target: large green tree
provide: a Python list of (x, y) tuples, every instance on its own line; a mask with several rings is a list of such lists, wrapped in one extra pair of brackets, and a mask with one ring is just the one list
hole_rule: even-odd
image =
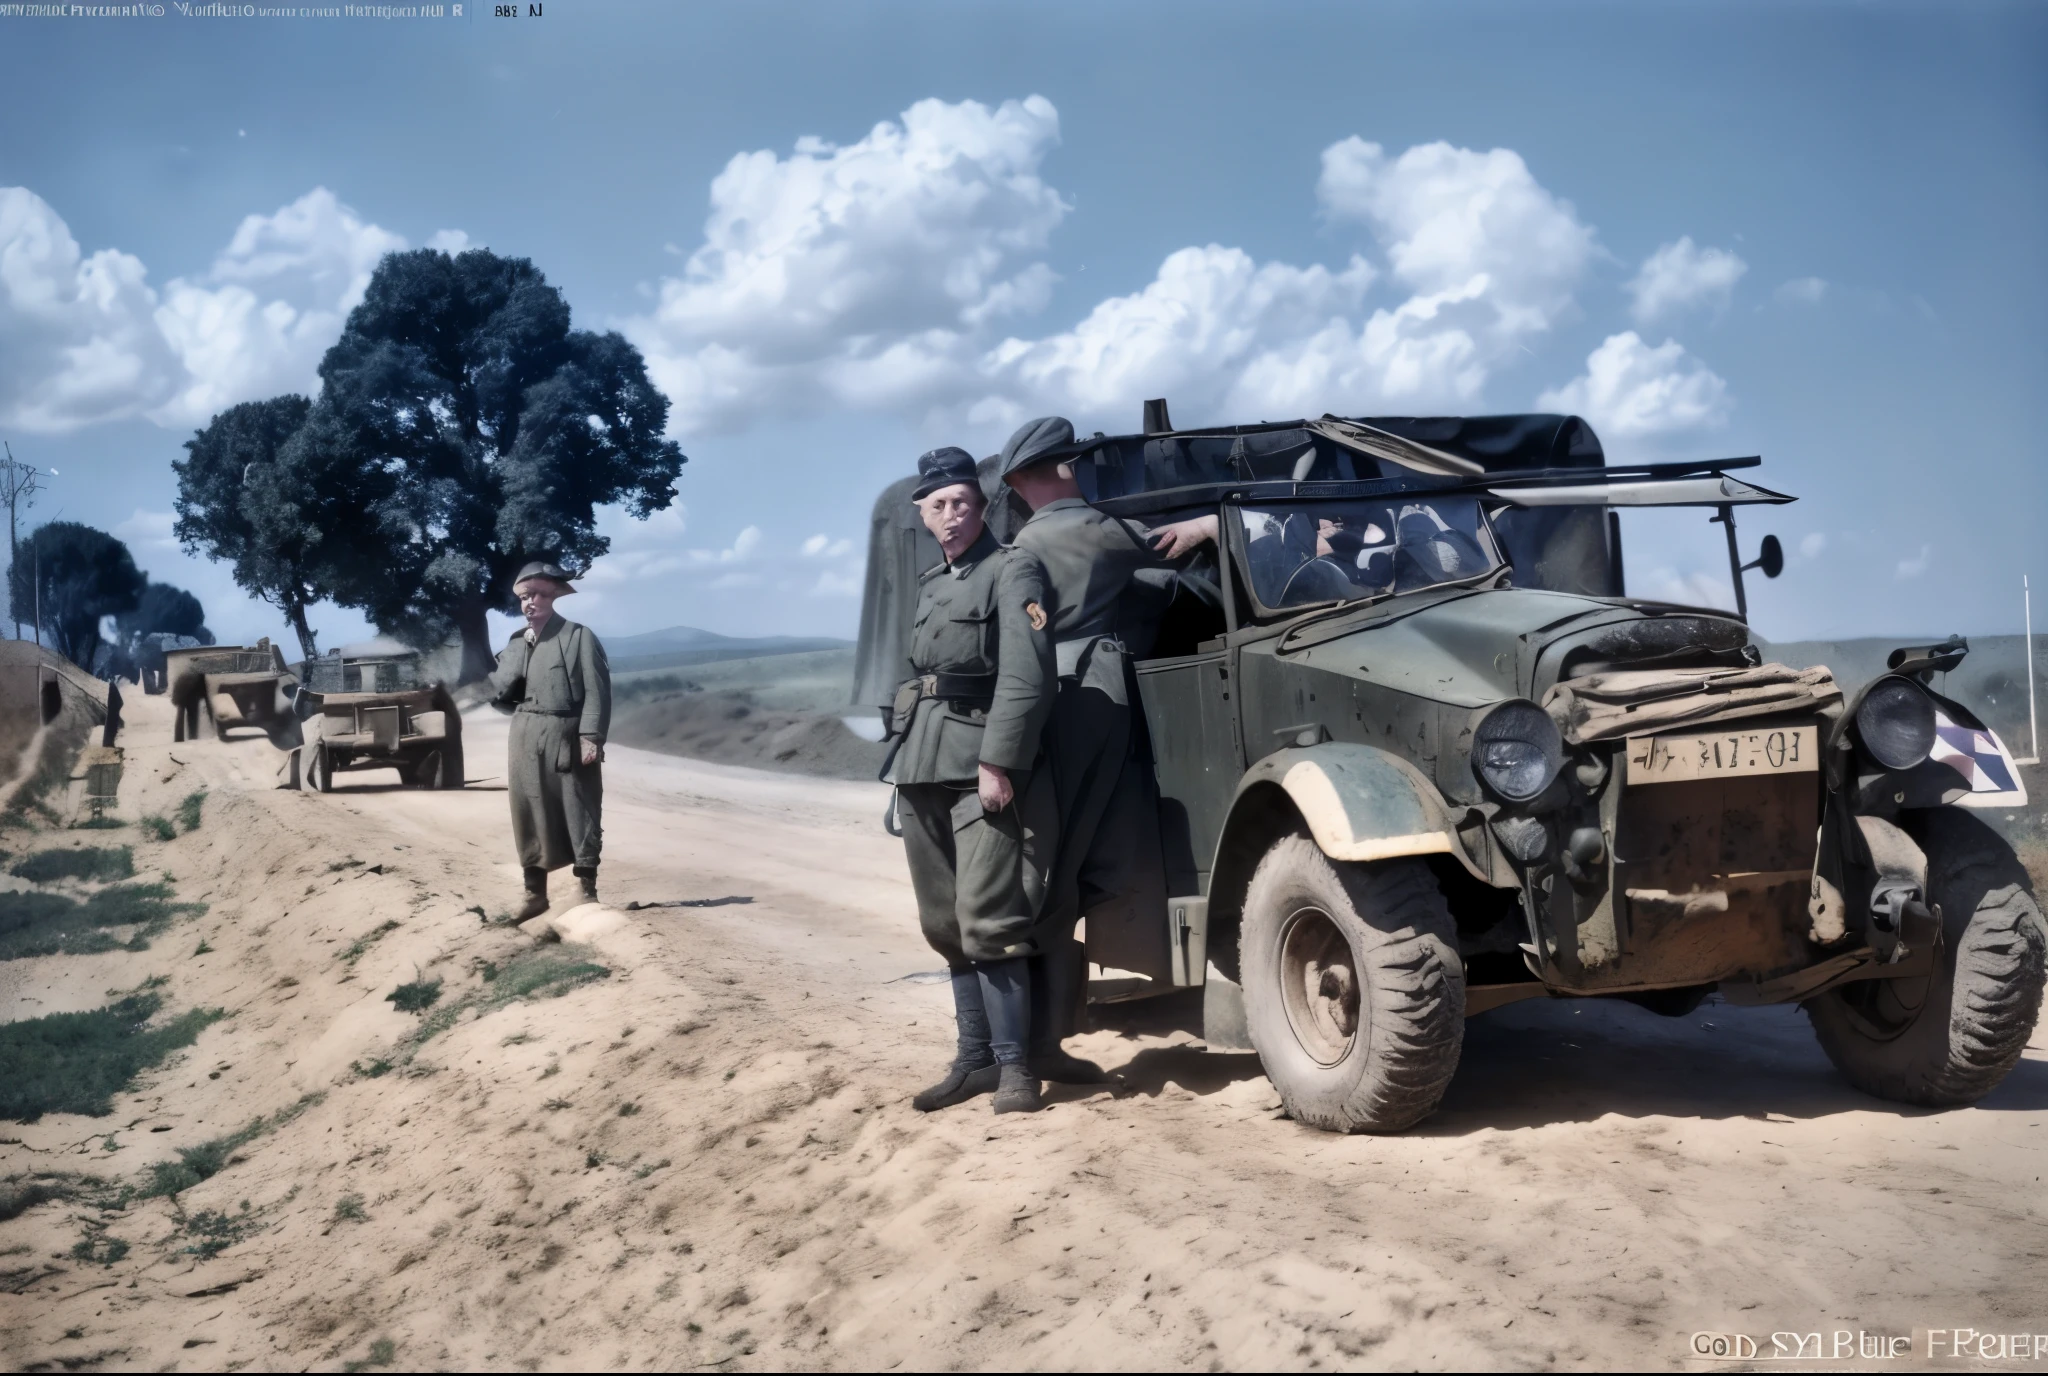
[(284, 610), (308, 655), (315, 653), (305, 608), (321, 599), (361, 609), (379, 629), (424, 646), (461, 634), (463, 682), (482, 677), (493, 667), (485, 614), (514, 611), (510, 580), (529, 559), (553, 558), (578, 571), (609, 548), (595, 528), (597, 506), (620, 504), (641, 519), (668, 506), (685, 457), (664, 437), (668, 400), (650, 383), (640, 352), (619, 335), (571, 329), (568, 304), (530, 262), (475, 249), (458, 255), (422, 250), (385, 256), (320, 369), (319, 399), (283, 397), (233, 408), (196, 435), (180, 465), (179, 536), (191, 548), (233, 562), (238, 583)]
[(322, 555), (323, 532), (302, 518), (303, 499), (310, 495), (302, 476), (279, 467), (283, 450), (306, 423), (312, 405), (306, 397), (288, 395), (239, 405), (217, 415), (184, 446), (188, 457), (172, 464), (178, 480), (176, 536), (188, 551), (228, 563), (239, 586), (276, 607), (295, 631), (306, 658), (317, 653), (315, 634), (307, 620), (307, 608), (323, 596)]
[(595, 529), (596, 507), (620, 503), (640, 519), (668, 506), (685, 456), (663, 435), (669, 403), (648, 379), (640, 352), (618, 334), (572, 330), (568, 305), (531, 262), (473, 249), (457, 256), (422, 250), (386, 256), (321, 367), (322, 395), (292, 449), (304, 449), (301, 467), (322, 459), (334, 472), (378, 474), (379, 489), (357, 495), (375, 521), (384, 558), (329, 575), (335, 601), (362, 607), (379, 628), (421, 643), (461, 633), (464, 681), (484, 676), (493, 665), (485, 613), (515, 609), (509, 583), (522, 563), (545, 556), (581, 570), (609, 547)]
[(113, 535), (81, 523), (60, 521), (43, 524), (18, 546), (9, 571), (9, 590), (15, 606), (37, 617), (47, 643), (81, 667), (91, 670), (99, 653), (101, 619), (134, 611), (148, 583), (125, 544)]

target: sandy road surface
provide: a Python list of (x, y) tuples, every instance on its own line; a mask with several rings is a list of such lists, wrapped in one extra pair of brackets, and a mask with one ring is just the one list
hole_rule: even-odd
[[(881, 833), (879, 787), (772, 776), (617, 749), (608, 768), (606, 900), (752, 900), (609, 916), (578, 912), (613, 976), (564, 997), (500, 1007), (427, 1043), (410, 1069), (367, 1080), (348, 1071), (414, 1025), (381, 997), (418, 968), (478, 990), (477, 962), (510, 960), (528, 942), (463, 910), (515, 900), (502, 795), (486, 783), (457, 795), (403, 791), (365, 773), (323, 798), (260, 791), (273, 757), (257, 742), (182, 747), (148, 784), (168, 797), (204, 779), (219, 821), (162, 849), (182, 876), (213, 866), (205, 971), (185, 960), (170, 988), (237, 1011), (123, 1111), (141, 1160), (312, 1091), (326, 1097), (174, 1205), (140, 1204), (108, 1226), (136, 1244), (131, 1259), (102, 1271), (58, 1261), (79, 1216), (45, 1205), (0, 1234), (50, 1256), (49, 1276), (0, 1297), (12, 1364), (95, 1355), (109, 1366), (336, 1366), (390, 1340), (399, 1366), (963, 1368), (1682, 1367), (1692, 1331), (1904, 1333), (1917, 1326), (2048, 1332), (2048, 1037), (1982, 1106), (1932, 1115), (1867, 1100), (1836, 1080), (1797, 1011), (1707, 1007), (1676, 1021), (1618, 1004), (1515, 1005), (1471, 1021), (1460, 1075), (1439, 1114), (1402, 1137), (1332, 1137), (1285, 1122), (1251, 1054), (1210, 1053), (1159, 1004), (1082, 1039), (1079, 1048), (1124, 1072), (1123, 1095), (1054, 1090), (1045, 1114), (996, 1120), (982, 1103), (923, 1118), (903, 1102), (947, 1059), (951, 1036), (944, 988), (892, 982), (935, 964), (914, 931), (900, 849)], [(0, 994), (85, 1006), (149, 956), (24, 961)], [(6, 1171), (91, 1157), (105, 1121), (52, 1116), (0, 1150)], [(180, 1217), (247, 1199), (266, 1229), (205, 1261), (175, 1247)], [(471, 718), (471, 776), (502, 759), (502, 724)], [(400, 924), (345, 969), (334, 951), (382, 918)], [(316, 863), (343, 854), (388, 857), (379, 875)], [(345, 1194), (365, 1202), (363, 1222), (335, 1216)], [(217, 1084), (189, 1071), (228, 1064)]]

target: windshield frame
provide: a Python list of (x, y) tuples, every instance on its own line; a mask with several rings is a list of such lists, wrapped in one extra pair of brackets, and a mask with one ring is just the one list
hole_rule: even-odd
[[(1483, 493), (1439, 488), (1388, 493), (1314, 493), (1232, 494), (1235, 499), (1222, 501), (1220, 525), (1233, 583), (1242, 588), (1253, 625), (1273, 625), (1341, 609), (1348, 611), (1406, 596), (1453, 587), (1479, 586), (1513, 566), (1505, 557), (1503, 541), (1492, 523), (1492, 507)], [(1394, 588), (1357, 597), (1328, 599), (1276, 608), (1263, 602), (1251, 569), (1243, 511), (1267, 507), (1310, 508), (1327, 504), (1368, 501), (1397, 505), (1404, 499), (1411, 502), (1470, 501), (1494, 561), (1486, 569), (1451, 580), (1403, 589)]]

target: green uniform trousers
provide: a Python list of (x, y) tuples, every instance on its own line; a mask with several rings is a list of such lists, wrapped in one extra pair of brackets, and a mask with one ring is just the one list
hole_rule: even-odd
[(1045, 863), (1055, 822), (1049, 789), (1021, 770), (1011, 775), (1017, 799), (1000, 813), (984, 812), (976, 788), (934, 783), (906, 784), (898, 788), (903, 838), (924, 937), (951, 967), (1033, 954), (1045, 881)]

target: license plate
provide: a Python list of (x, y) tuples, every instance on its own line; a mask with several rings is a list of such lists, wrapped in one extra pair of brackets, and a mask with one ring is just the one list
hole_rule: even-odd
[(1714, 734), (1633, 737), (1628, 743), (1629, 783), (1638, 784), (1814, 771), (1819, 767), (1818, 730), (1812, 725), (1761, 730), (1732, 730)]

